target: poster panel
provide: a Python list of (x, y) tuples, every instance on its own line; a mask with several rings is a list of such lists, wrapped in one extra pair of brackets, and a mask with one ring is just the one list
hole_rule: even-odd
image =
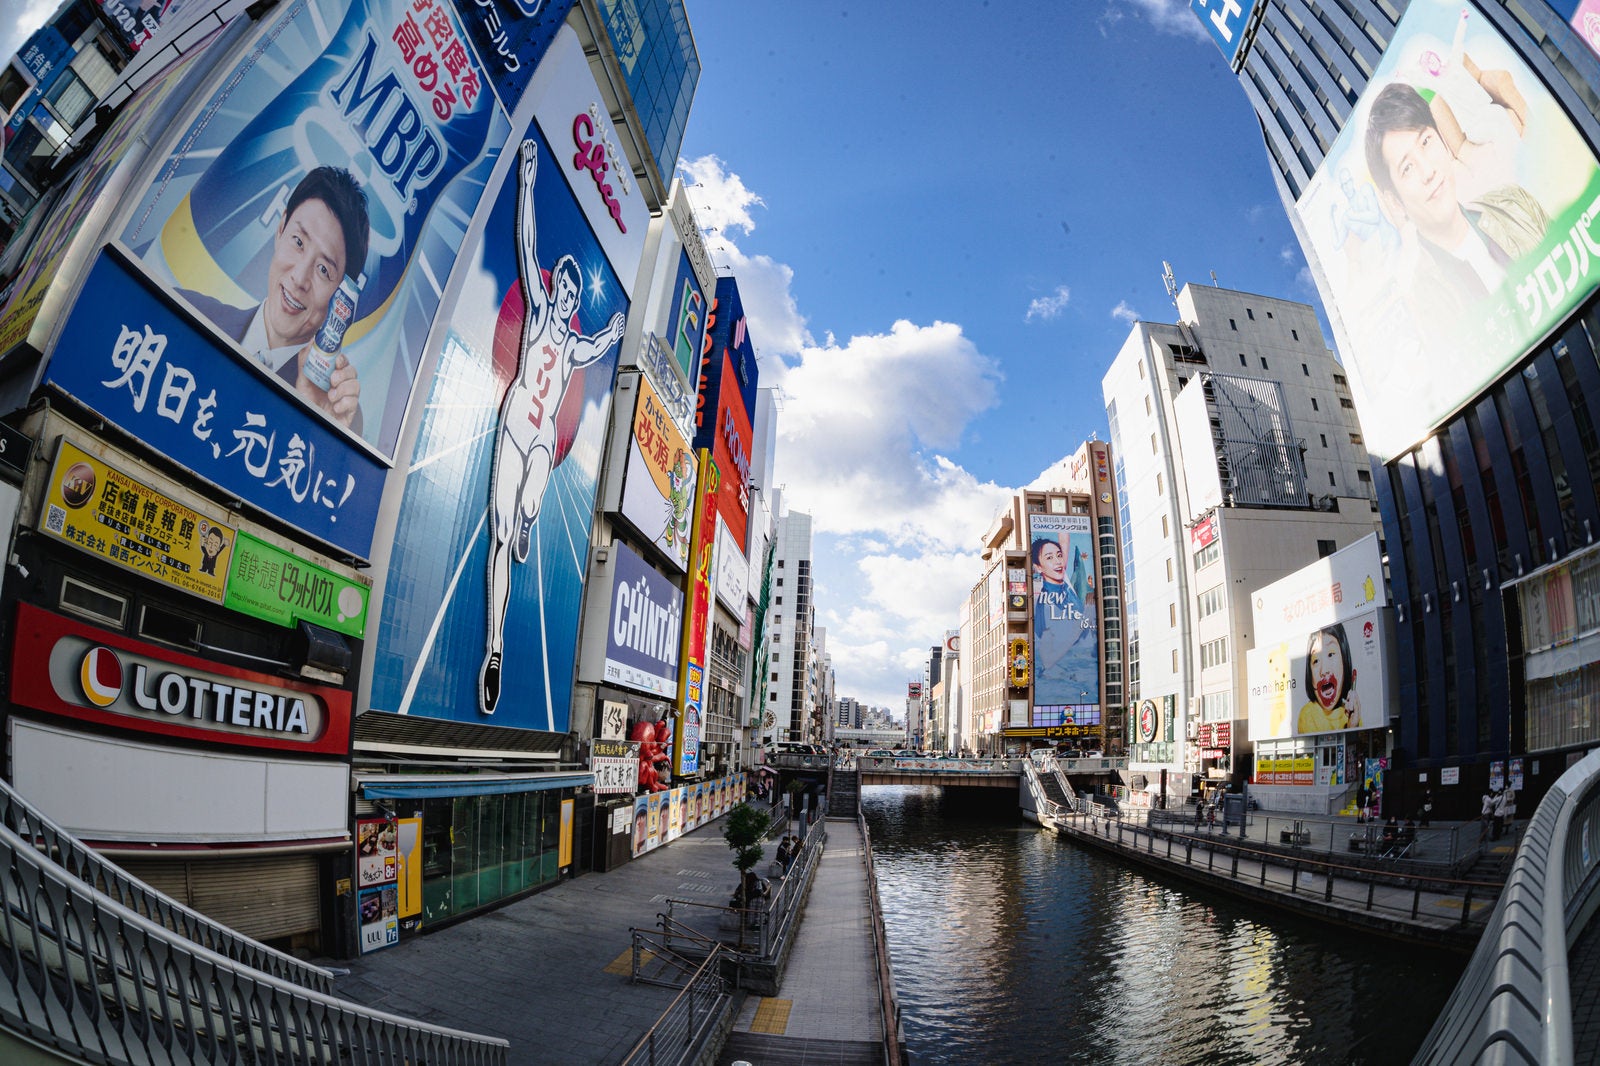
[(694, 453), (646, 374), (640, 374), (620, 508), (624, 517), (667, 556), (680, 572), (687, 567), (697, 472)]
[(1099, 704), (1100, 694), (1096, 581), (1090, 519), (1088, 515), (1029, 515), (1030, 556), (1033, 614), (1034, 704), (1083, 707)]
[(568, 730), (579, 615), (586, 577), (599, 466), (608, 424), (617, 355), (630, 304), (566, 178), (565, 155), (537, 124), (530, 126), (493, 205), (453, 313), (407, 470), (387, 586), (408, 591), (387, 603), (376, 642), (372, 705), (398, 713), (497, 724), (559, 732)]
[(683, 593), (620, 541), (614, 541), (610, 550), (616, 553), (611, 614), (607, 629), (604, 674), (606, 682), (672, 700), (677, 695), (679, 676), (679, 657), (682, 649)]
[(1383, 459), (1410, 447), (1517, 360), (1600, 283), (1600, 167), (1578, 131), (1542, 83), (1475, 6), (1462, 0), (1412, 0), (1368, 86), (1295, 208), (1344, 331), (1340, 350), (1351, 376), (1367, 448)]
[(1246, 652), (1249, 682), (1248, 711), (1252, 741), (1376, 728), (1387, 725), (1384, 696), (1387, 684), (1382, 633), (1378, 611), (1368, 610), (1294, 638), (1271, 643)]
[(484, 65), (467, 42), (468, 23), (454, 5), (403, 0), (296, 0), (278, 7), (259, 39), (207, 100), (172, 149), (120, 236), (146, 271), (228, 340), (231, 357), (256, 364), (288, 395), (386, 456), (392, 455), (442, 290), (511, 128), (484, 82)]

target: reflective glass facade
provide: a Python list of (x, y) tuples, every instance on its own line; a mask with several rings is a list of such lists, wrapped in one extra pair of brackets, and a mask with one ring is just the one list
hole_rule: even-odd
[(598, 0), (606, 27), (660, 175), (669, 183), (674, 172), (701, 66), (682, 0)]

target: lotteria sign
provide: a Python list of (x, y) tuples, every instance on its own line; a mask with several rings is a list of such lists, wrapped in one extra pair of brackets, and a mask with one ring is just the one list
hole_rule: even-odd
[(350, 694), (342, 690), (304, 684), (174, 653), (82, 625), (27, 603), (18, 607), (11, 699), (16, 704), (99, 724), (213, 742), (334, 754), (345, 754), (349, 749)]

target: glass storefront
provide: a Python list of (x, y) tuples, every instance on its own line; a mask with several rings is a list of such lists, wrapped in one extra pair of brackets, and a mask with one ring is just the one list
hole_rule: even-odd
[(423, 925), (454, 918), (558, 879), (559, 814), (562, 800), (574, 796), (571, 789), (550, 789), (540, 791), (427, 799), (423, 802), (422, 867)]

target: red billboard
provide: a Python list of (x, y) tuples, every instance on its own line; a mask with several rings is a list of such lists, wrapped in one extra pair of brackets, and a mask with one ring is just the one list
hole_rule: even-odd
[(725, 350), (722, 356), (723, 367), (718, 394), (715, 431), (712, 452), (722, 477), (717, 499), (717, 513), (727, 525), (741, 551), (748, 552), (748, 525), (750, 462), (749, 458), (752, 448), (752, 429), (732, 366), (731, 356)]

